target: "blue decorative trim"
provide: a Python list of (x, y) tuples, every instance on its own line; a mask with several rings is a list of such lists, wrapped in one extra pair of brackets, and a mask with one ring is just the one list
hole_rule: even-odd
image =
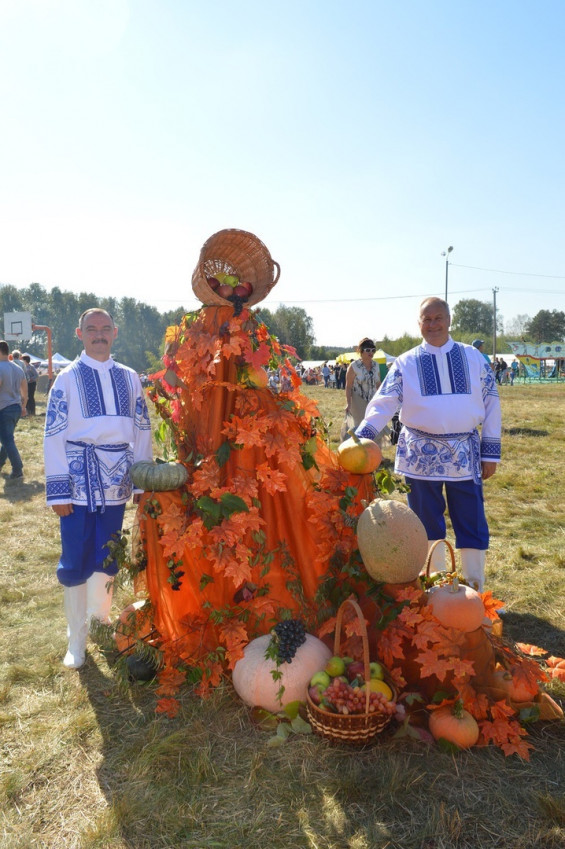
[(480, 447), (481, 451), (481, 459), (486, 461), (491, 460), (500, 460), (501, 456), (501, 442), (499, 439), (487, 438), (482, 438)]
[(132, 402), (133, 390), (131, 385), (129, 372), (115, 366), (109, 372), (111, 378), (116, 405), (117, 415), (125, 417), (133, 417)]
[(135, 421), (134, 423), (137, 428), (142, 431), (151, 429), (151, 424), (147, 407), (144, 397), (139, 397), (136, 399), (135, 412)]
[(447, 360), (450, 379), (453, 394), (471, 394), (471, 384), (469, 372), (468, 362), (462, 345), (455, 343), (451, 351), (447, 353)]
[(420, 347), (416, 354), (416, 361), (421, 394), (423, 396), (441, 395), (441, 390), (439, 376), (437, 369), (437, 365), (434, 356), (424, 351)]
[(361, 426), (355, 430), (355, 434), (360, 438), (366, 438), (374, 440), (378, 433), (376, 429), (366, 423), (361, 427)]
[(71, 492), (70, 479), (68, 475), (58, 476), (47, 477), (46, 482), (46, 490), (47, 502), (64, 499), (71, 500)]
[(66, 429), (68, 424), (68, 406), (66, 398), (63, 391), (59, 389), (53, 389), (50, 393), (46, 415), (45, 436), (49, 437), (53, 436)]
[(79, 361), (77, 367), (74, 371), (83, 417), (88, 418), (97, 417), (106, 414), (101, 384), (98, 372), (94, 369)]

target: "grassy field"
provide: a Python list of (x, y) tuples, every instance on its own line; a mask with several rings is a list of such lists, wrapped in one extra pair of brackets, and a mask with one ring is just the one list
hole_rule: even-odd
[[(25, 463), (25, 483), (14, 485), (0, 478), (0, 520), (2, 524), (0, 568), (0, 848), (55, 847), (90, 849), (213, 849), (524, 849), (562, 849), (565, 845), (565, 725), (560, 723), (539, 724), (530, 735), (536, 749), (529, 763), (492, 749), (478, 749), (455, 756), (385, 732), (374, 747), (359, 751), (334, 747), (315, 737), (292, 738), (281, 748), (268, 747), (269, 734), (257, 729), (228, 684), (203, 703), (186, 690), (181, 695), (181, 710), (174, 720), (154, 716), (155, 697), (151, 685), (136, 684), (126, 695), (117, 687), (107, 656), (93, 646), (81, 672), (64, 671), (60, 663), (66, 647), (62, 595), (54, 574), (59, 548), (56, 516), (44, 506), (41, 437), (43, 417), (20, 422), (16, 437)], [(501, 388), (504, 421), (503, 464), (485, 488), (492, 540), (487, 569), (488, 588), (506, 602), (505, 630), (516, 639), (534, 643), (565, 657), (565, 496), (565, 385), (519, 385)], [(344, 404), (344, 392), (307, 388), (307, 395), (317, 397), (334, 439), (339, 431)], [(132, 597), (121, 591), (114, 604), (117, 613)], [(553, 684), (550, 691), (556, 698), (565, 698), (565, 685)], [(127, 508), (126, 525), (133, 522), (133, 509)], [(393, 460), (393, 448), (384, 449), (387, 462)]]

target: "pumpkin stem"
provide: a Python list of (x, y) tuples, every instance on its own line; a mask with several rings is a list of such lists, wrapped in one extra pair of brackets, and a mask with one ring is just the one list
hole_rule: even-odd
[(457, 593), (459, 588), (459, 578), (455, 575), (452, 580), (450, 586), (450, 592), (455, 593)]
[(462, 699), (458, 698), (453, 705), (452, 713), (456, 718), (461, 719), (463, 715), (463, 703)]
[(353, 429), (352, 428), (347, 431), (348, 436), (353, 439), (355, 443), (360, 444), (360, 440)]

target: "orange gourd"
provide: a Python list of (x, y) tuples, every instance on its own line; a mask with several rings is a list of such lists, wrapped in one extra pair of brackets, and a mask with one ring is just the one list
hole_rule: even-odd
[(537, 683), (529, 683), (525, 680), (520, 680), (514, 677), (510, 671), (503, 667), (497, 667), (490, 677), (489, 684), (503, 691), (507, 698), (514, 702), (527, 702), (532, 700), (538, 694), (539, 690)]
[(346, 470), (355, 474), (364, 474), (371, 473), (377, 469), (382, 460), (382, 453), (378, 444), (371, 440), (366, 438), (359, 438), (354, 435), (340, 444), (337, 450), (338, 463)]
[(454, 628), (464, 632), (474, 631), (482, 625), (485, 615), (485, 608), (479, 593), (470, 587), (463, 584), (461, 585), (456, 577), (453, 582), (430, 588), (428, 595), (428, 602), (434, 615), (444, 626)]
[(479, 737), (479, 727), (473, 716), (462, 707), (462, 703), (458, 700), (454, 705), (445, 705), (433, 711), (430, 717), (429, 724), (429, 731), (436, 740), (443, 739), (463, 749), (469, 748), (475, 744)]

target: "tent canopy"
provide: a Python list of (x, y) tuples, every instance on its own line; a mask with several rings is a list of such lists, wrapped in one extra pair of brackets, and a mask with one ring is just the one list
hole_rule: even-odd
[[(377, 349), (373, 355), (373, 359), (380, 363), (380, 364), (394, 362), (395, 358), (385, 352), (381, 349)], [(335, 361), (349, 363), (359, 358), (359, 353), (354, 351), (340, 354)]]

